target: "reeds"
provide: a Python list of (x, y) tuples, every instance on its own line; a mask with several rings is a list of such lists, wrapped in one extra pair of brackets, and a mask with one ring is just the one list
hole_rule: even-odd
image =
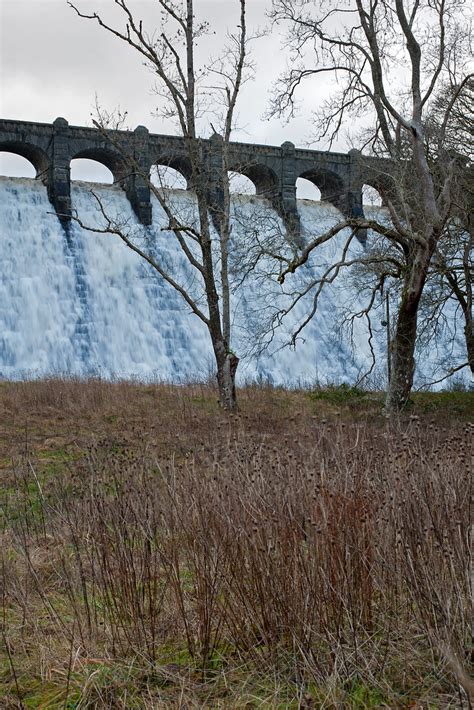
[[(287, 423), (286, 434), (279, 424), (254, 427), (251, 413), (216, 420), (208, 427), (177, 398), (168, 415), (168, 424), (182, 417), (177, 448), (154, 447), (167, 425), (167, 413), (160, 412), (161, 431), (154, 425), (137, 440), (121, 444), (119, 435), (92, 440), (58, 470), (48, 474), (31, 451), (15, 458), (2, 501), (2, 602), (10, 700), (20, 702), (25, 677), (24, 660), (54, 640), (56, 650), (43, 664), (63, 669), (68, 694), (77, 686), (75, 670), (87, 658), (141, 667), (148, 680), (142, 708), (158, 703), (166, 669), (187, 670), (204, 687), (216, 676), (244, 666), (246, 674), (260, 673), (292, 685), (298, 707), (401, 707), (432, 702), (438, 707), (472, 707), (472, 683), (469, 679), (472, 607), (470, 564), (473, 433), (469, 425), (445, 429), (410, 420), (396, 427), (378, 422), (322, 422), (305, 414)], [(125, 707), (115, 699), (97, 707)], [(152, 693), (150, 677), (161, 677)], [(357, 692), (367, 705), (355, 703)]]

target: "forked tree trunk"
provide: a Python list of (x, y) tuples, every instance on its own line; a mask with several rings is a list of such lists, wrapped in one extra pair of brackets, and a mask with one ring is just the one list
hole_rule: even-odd
[(222, 408), (226, 410), (231, 410), (235, 409), (237, 405), (235, 381), (239, 358), (231, 352), (224, 352), (223, 356), (216, 353), (218, 389), (219, 393), (219, 403)]

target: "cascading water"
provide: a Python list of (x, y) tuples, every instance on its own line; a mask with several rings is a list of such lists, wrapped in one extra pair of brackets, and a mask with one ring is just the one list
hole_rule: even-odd
[[(65, 230), (52, 209), (44, 186), (37, 180), (0, 177), (0, 377), (10, 379), (54, 375), (117, 377), (173, 381), (202, 380), (214, 369), (211, 346), (206, 328), (186, 305), (178, 293), (156, 276), (155, 272), (115, 236), (87, 232), (74, 222)], [(303, 332), (295, 350), (284, 346), (309, 309), (312, 297), (303, 301), (284, 318), (281, 326), (263, 338), (269, 347), (261, 352), (254, 345), (262, 340), (262, 327), (272, 309), (283, 308), (289, 301), (275, 281), (264, 279), (260, 270), (249, 275), (233, 297), (235, 350), (243, 356), (240, 379), (260, 379), (277, 384), (294, 385), (311, 382), (354, 382), (370, 362), (364, 319), (356, 321), (351, 341), (342, 337), (338, 324), (344, 307), (357, 298), (349, 285), (333, 285), (325, 291), (318, 305), (318, 313)], [(165, 229), (166, 219), (156, 200), (153, 205), (154, 223), (144, 234), (149, 249), (197, 299), (201, 297), (193, 274), (172, 233)], [(93, 186), (96, 193), (111, 212), (143, 234), (120, 187)], [(303, 231), (320, 231), (339, 218), (335, 208), (302, 200), (300, 209)], [(73, 183), (72, 203), (85, 224), (97, 226), (100, 222), (89, 184)], [(341, 244), (332, 243), (319, 253), (319, 266), (307, 267), (305, 278), (319, 272), (340, 253)], [(268, 207), (253, 198), (236, 199), (242, 211), (258, 210), (263, 225)], [(193, 211), (191, 195), (177, 191), (170, 193), (178, 208)], [(381, 372), (384, 368), (384, 329), (380, 328), (375, 343)], [(237, 219), (232, 237), (237, 242), (246, 228)], [(429, 357), (424, 359), (428, 371), (433, 368)]]

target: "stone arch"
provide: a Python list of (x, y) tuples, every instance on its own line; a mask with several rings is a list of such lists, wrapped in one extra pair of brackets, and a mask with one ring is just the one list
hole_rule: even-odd
[(172, 169), (181, 175), (185, 180), (188, 189), (192, 189), (190, 185), (192, 172), (189, 160), (183, 156), (172, 156), (164, 154), (160, 154), (152, 158), (151, 165), (151, 171), (155, 166), (159, 169), (160, 167)]
[(103, 148), (91, 148), (80, 151), (70, 157), (70, 162), (76, 159), (85, 159), (97, 162), (109, 169), (112, 174), (114, 183), (121, 183), (130, 174), (131, 170), (122, 156), (114, 151)]
[(27, 178), (32, 179), (36, 178), (36, 170), (31, 162), (22, 156), (8, 151), (0, 151), (0, 176), (6, 177), (23, 178)]
[(236, 165), (229, 165), (229, 172), (242, 175), (249, 179), (255, 186), (255, 190), (257, 195), (271, 199), (277, 195), (278, 191), (278, 180), (276, 175), (272, 169), (265, 165), (260, 164)]
[[(375, 206), (384, 205), (386, 198), (390, 199), (393, 203), (397, 203), (397, 197), (396, 182), (394, 176), (386, 169), (383, 171), (373, 168), (361, 174), (361, 188), (364, 204), (374, 204), (374, 202), (379, 202)], [(378, 193), (379, 198), (375, 200), (375, 193)]]
[(365, 183), (362, 186), (362, 202), (365, 209), (366, 207), (373, 208), (378, 208), (383, 206), (383, 198), (380, 190), (381, 186), (380, 185), (376, 186), (375, 184)]
[(230, 193), (236, 195), (253, 195), (257, 194), (257, 189), (255, 183), (242, 173), (233, 171), (229, 171), (229, 185)]
[(151, 166), (150, 173), (150, 182), (158, 188), (188, 190), (188, 178), (185, 177), (181, 171), (169, 165), (164, 165), (155, 163)]
[(74, 181), (83, 181), (87, 182), (113, 184), (115, 180), (114, 176), (110, 169), (101, 162), (87, 158), (75, 158), (70, 162), (71, 180)]
[(299, 177), (296, 182), (296, 199), (305, 199), (320, 202), (322, 198), (320, 189), (314, 181), (308, 179), (303, 177)]
[(321, 200), (330, 202), (335, 206), (339, 208), (343, 199), (345, 191), (344, 182), (338, 174), (330, 170), (324, 169), (311, 169), (300, 174), (297, 178), (302, 178), (311, 182), (318, 188), (321, 194)]
[(46, 153), (39, 147), (29, 143), (12, 141), (0, 142), (0, 151), (14, 154), (23, 157), (31, 163), (36, 172), (36, 178), (46, 177), (49, 166), (49, 159)]

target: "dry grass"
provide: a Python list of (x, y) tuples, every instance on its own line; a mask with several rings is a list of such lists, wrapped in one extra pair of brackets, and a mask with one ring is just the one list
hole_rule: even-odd
[(250, 388), (242, 392), (240, 412), (232, 416), (219, 413), (213, 388), (45, 381), (0, 385), (0, 441), (3, 650), (0, 671), (1, 708), (49, 708), (468, 708), (473, 707), (470, 564), (473, 435), (471, 394), (457, 395), (422, 414), (427, 398), (399, 423), (389, 424), (378, 415), (378, 397), (314, 397), (306, 393)]

